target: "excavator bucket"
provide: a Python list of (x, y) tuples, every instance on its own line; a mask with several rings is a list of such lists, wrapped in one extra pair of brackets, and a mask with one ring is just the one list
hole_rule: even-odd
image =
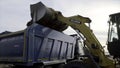
[(39, 3), (31, 5), (30, 7), (31, 11), (32, 22), (37, 22), (42, 20), (43, 21), (47, 21), (52, 20), (49, 18), (52, 18), (52, 14), (53, 15), (50, 9), (46, 7), (43, 3), (39, 2)]
[(26, 25), (30, 26), (31, 24), (36, 23), (49, 27), (58, 31), (62, 31), (66, 29), (68, 26), (67, 25), (62, 23), (58, 21), (57, 21), (56, 17), (57, 19), (56, 14), (57, 11), (54, 10), (45, 6), (43, 3), (39, 2), (39, 3), (31, 5), (30, 7), (31, 11), (31, 14), (32, 20)]

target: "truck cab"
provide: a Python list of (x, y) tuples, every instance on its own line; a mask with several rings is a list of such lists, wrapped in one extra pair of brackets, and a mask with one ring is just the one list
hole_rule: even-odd
[(109, 50), (110, 54), (114, 56), (114, 58), (120, 58), (120, 13), (114, 13), (116, 14), (112, 14), (108, 17), (110, 17), (110, 19), (108, 23), (109, 23), (108, 37), (108, 42), (107, 40), (108, 46), (108, 52)]

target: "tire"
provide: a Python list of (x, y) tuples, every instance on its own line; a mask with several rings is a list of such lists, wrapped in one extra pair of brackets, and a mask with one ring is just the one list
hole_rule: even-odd
[(25, 66), (16, 65), (11, 68), (28, 68)]
[(64, 64), (55, 64), (57, 65), (53, 65), (52, 68), (63, 68), (64, 66)]
[(64, 64), (59, 64), (57, 68), (63, 68), (64, 66)]
[(88, 68), (87, 64), (84, 63), (80, 61), (72, 61), (70, 62), (66, 64), (65, 64), (63, 68)]
[(35, 65), (31, 68), (46, 68), (42, 65)]

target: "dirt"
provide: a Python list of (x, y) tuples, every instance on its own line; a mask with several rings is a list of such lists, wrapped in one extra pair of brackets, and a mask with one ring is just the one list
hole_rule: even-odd
[(10, 68), (10, 65), (0, 64), (0, 68)]

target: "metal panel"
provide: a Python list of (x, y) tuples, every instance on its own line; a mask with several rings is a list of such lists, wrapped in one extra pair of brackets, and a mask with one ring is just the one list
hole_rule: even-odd
[(72, 46), (69, 42), (68, 47), (67, 54), (67, 58), (71, 58), (73, 52), (72, 51)]
[(50, 55), (50, 53), (54, 40), (50, 39), (48, 39), (46, 47), (43, 49), (45, 49), (44, 52), (44, 58), (47, 59), (45, 58), (49, 59)]
[[(38, 61), (36, 62), (43, 61), (41, 62), (45, 61), (49, 62), (50, 61), (57, 60), (70, 59), (74, 58), (72, 56), (74, 53), (72, 49), (73, 49), (73, 46), (75, 46), (75, 38), (69, 36), (57, 31), (51, 29), (40, 25), (34, 24), (34, 26), (29, 27), (31, 28), (29, 36), (29, 52), (28, 50), (29, 54), (28, 52), (29, 56), (29, 60), (34, 61)], [(73, 45), (70, 45), (71, 44)]]
[(8, 36), (8, 35), (5, 36), (0, 39), (0, 61), (8, 61), (9, 60), (16, 61), (20, 60), (19, 61), (21, 60), (22, 62), (23, 58), (23, 54), (24, 50), (23, 52), (24, 48), (24, 33), (15, 33), (17, 34), (12, 34)]
[(60, 55), (60, 59), (65, 59), (66, 57), (67, 45), (67, 43), (63, 42), (62, 43)]
[(42, 56), (40, 55), (41, 53), (40, 49), (41, 51), (41, 47), (43, 43), (43, 37), (37, 36), (35, 36), (35, 59), (37, 62), (38, 57)]
[(61, 41), (57, 40), (55, 40), (52, 50), (50, 58), (50, 60), (58, 60), (60, 51), (60, 47), (62, 43)]

